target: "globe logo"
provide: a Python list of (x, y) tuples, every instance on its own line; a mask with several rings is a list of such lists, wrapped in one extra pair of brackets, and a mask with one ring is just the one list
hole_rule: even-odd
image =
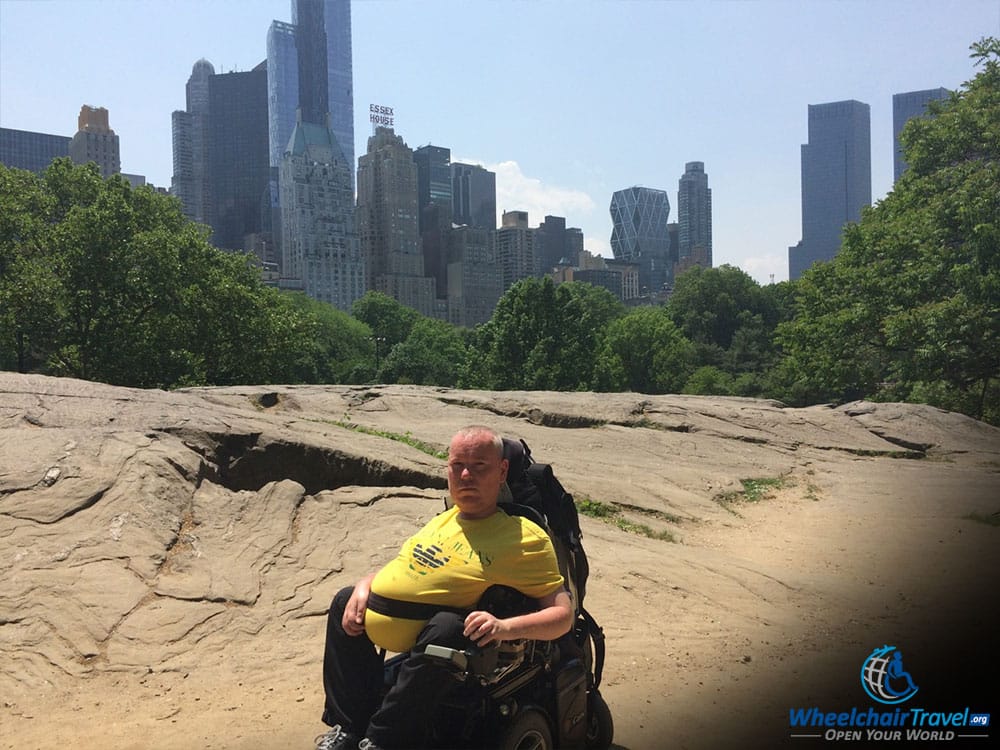
[(861, 671), (861, 682), (866, 693), (875, 701), (890, 705), (903, 703), (913, 697), (918, 690), (909, 673), (904, 670), (901, 653), (893, 646), (884, 645), (873, 650), (863, 663)]

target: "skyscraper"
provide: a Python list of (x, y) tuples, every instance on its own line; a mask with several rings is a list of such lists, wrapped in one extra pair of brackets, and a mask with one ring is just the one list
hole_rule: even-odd
[(694, 161), (686, 163), (684, 175), (679, 179), (678, 196), (678, 256), (681, 261), (697, 256), (705, 259), (708, 268), (712, 266), (712, 198), (703, 162)]
[(44, 170), (55, 158), (69, 156), (70, 137), (51, 134), (5, 128), (0, 128), (0, 164), (13, 168), (23, 169), (38, 173)]
[(850, 100), (808, 106), (808, 143), (801, 146), (802, 218), (802, 240), (789, 249), (789, 279), (797, 279), (815, 262), (831, 260), (840, 249), (843, 229), (846, 223), (859, 221), (862, 207), (871, 204), (870, 106), (857, 101)]
[(434, 316), (436, 287), (435, 280), (424, 276), (424, 263), (418, 225), (417, 170), (412, 151), (391, 128), (377, 127), (374, 135), (369, 137), (367, 153), (360, 157), (358, 170), (357, 223), (367, 270), (367, 288), (382, 292), (428, 317)]
[(207, 225), (210, 220), (208, 172), (208, 133), (209, 77), (216, 75), (212, 64), (203, 58), (195, 63), (186, 86), (186, 110), (172, 112), (173, 173), (171, 191), (181, 202), (183, 214), (193, 221)]
[(326, 302), (346, 311), (365, 292), (365, 273), (359, 239), (356, 231), (351, 179), (352, 167), (346, 161), (331, 129), (310, 123), (299, 122), (294, 130), (280, 168), (282, 225), (283, 273), (285, 277), (301, 280), (301, 287), (309, 297)]
[(494, 230), (465, 225), (456, 228), (452, 231), (449, 243), (449, 259), (447, 270), (448, 319), (451, 324), (470, 328), (489, 321), (502, 294), (502, 275), (496, 250), (496, 238)]
[(353, 89), (350, 0), (291, 0), (292, 24), (274, 21), (267, 36), (270, 121), (270, 150), (272, 166), (278, 166), (296, 121), (296, 110), (301, 109), (303, 122), (326, 126), (328, 112), (330, 126), (348, 163), (354, 165)]
[(427, 145), (414, 150), (414, 159), (417, 169), (418, 222), (426, 274), (435, 279), (437, 295), (440, 299), (447, 297), (448, 242), (452, 223), (452, 188), (450, 158), (450, 148)]
[(911, 118), (927, 116), (929, 103), (935, 100), (946, 100), (949, 96), (949, 91), (943, 88), (907, 92), (893, 95), (894, 168), (894, 181), (898, 180), (908, 167), (903, 155), (900, 142), (900, 135), (905, 125)]
[(102, 176), (106, 178), (121, 172), (119, 138), (110, 127), (107, 108), (83, 105), (78, 118), (78, 130), (69, 143), (69, 155), (73, 162), (79, 164), (96, 163)]
[(453, 222), (458, 225), (465, 225), (492, 230), (496, 230), (496, 175), (481, 166), (459, 163), (451, 163), (453, 211)]
[(539, 269), (536, 248), (536, 230), (528, 227), (528, 213), (524, 211), (504, 211), (501, 227), (496, 230), (496, 251), (502, 279), (502, 288), (504, 292), (521, 279), (539, 276)]
[(636, 264), (639, 268), (640, 294), (658, 294), (671, 279), (671, 266), (669, 257), (670, 245), (668, 226), (670, 207), (667, 192), (660, 190), (636, 186), (613, 193), (610, 210), (613, 227), (610, 241), (615, 259)]
[(262, 62), (251, 71), (212, 75), (208, 77), (208, 107), (206, 152), (208, 164), (209, 222), (213, 230), (210, 240), (215, 246), (230, 250), (243, 250), (247, 236), (261, 231), (263, 220), (261, 206), (269, 178), (267, 78), (266, 64)]

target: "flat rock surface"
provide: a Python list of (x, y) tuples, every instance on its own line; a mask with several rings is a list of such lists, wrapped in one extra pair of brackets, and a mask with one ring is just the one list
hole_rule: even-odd
[[(457, 427), (478, 422), (526, 440), (537, 459), (549, 462), (576, 499), (616, 510), (614, 517), (581, 517), (592, 570), (586, 604), (606, 630), (608, 651), (602, 691), (615, 716), (617, 748), (800, 746), (789, 738), (788, 711), (793, 706), (868, 707), (857, 678), (862, 661), (876, 645), (900, 643), (911, 673), (939, 680), (938, 692), (976, 685), (981, 672), (1000, 668), (980, 644), (995, 638), (1000, 539), (1000, 430), (959, 415), (920, 405), (860, 403), (794, 409), (765, 400), (631, 394), (466, 391), (412, 386), (269, 386), (146, 391), (73, 380), (0, 374), (0, 748), (306, 748), (322, 729), (320, 668), (326, 607), (335, 591), (387, 561), (410, 531), (444, 507), (444, 461), (438, 456)], [(935, 659), (947, 658), (960, 682), (945, 684)], [(979, 693), (953, 696), (955, 707), (996, 699)], [(759, 500), (742, 491), (761, 488)]]

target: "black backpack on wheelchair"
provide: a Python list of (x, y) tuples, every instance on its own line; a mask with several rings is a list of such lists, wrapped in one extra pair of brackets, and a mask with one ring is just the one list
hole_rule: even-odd
[[(613, 718), (599, 691), (604, 661), (604, 638), (602, 630), (583, 606), (588, 571), (575, 504), (555, 477), (550, 466), (533, 462), (526, 443), (504, 438), (504, 454), (509, 463), (507, 486), (511, 496), (501, 496), (500, 509), (509, 514), (527, 517), (549, 533), (575, 607), (575, 624), (569, 633), (554, 641), (518, 640), (463, 651), (431, 645), (424, 652), (426, 657), (444, 662), (463, 686), (448, 693), (432, 722), (434, 748), (493, 748), (497, 750), (608, 750), (613, 738)], [(493, 586), (483, 597), (478, 607), (502, 618), (524, 613), (536, 607), (534, 601), (512, 588)], [(405, 654), (387, 660), (385, 669), (386, 687), (392, 686)]]

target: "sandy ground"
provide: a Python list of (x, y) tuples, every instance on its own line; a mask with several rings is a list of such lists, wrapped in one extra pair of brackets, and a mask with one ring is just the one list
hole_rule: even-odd
[[(977, 677), (998, 667), (993, 651), (975, 663), (959, 662), (951, 668), (961, 680), (945, 686), (935, 658), (971, 651), (982, 657), (989, 638), (995, 648), (999, 528), (963, 518), (973, 509), (999, 503), (997, 467), (970, 466), (961, 470), (949, 464), (939, 473), (925, 461), (859, 458), (856, 462), (817, 463), (793, 476), (789, 485), (757, 503), (736, 505), (723, 521), (684, 527), (677, 545), (627, 534), (593, 519), (583, 519), (592, 571), (587, 603), (608, 636), (608, 657), (602, 691), (615, 717), (617, 749), (812, 746), (820, 741), (789, 738), (788, 708), (817, 705), (835, 710), (866, 705), (856, 676), (863, 659), (876, 645), (897, 643), (909, 655), (908, 667), (932, 698), (958, 687), (969, 694), (952, 693), (954, 705), (983, 704), (999, 710), (996, 693), (984, 694)], [(64, 686), (36, 685), (17, 695), (3, 695), (0, 707), (0, 748), (242, 749), (310, 747), (320, 731), (322, 618), (313, 617), (276, 632), (247, 637), (247, 644), (185, 673), (105, 673)]]

